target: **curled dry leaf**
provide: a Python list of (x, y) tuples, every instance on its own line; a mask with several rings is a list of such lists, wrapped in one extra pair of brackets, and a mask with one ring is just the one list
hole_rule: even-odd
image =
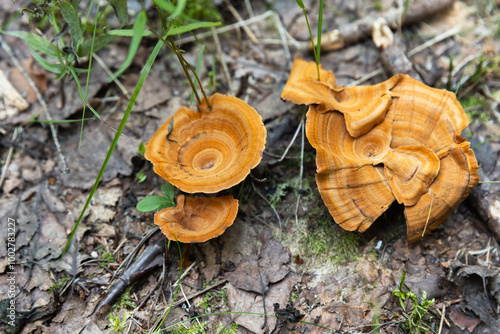
[(154, 223), (159, 226), (162, 232), (166, 235), (168, 239), (185, 243), (193, 243), (204, 242), (210, 239), (220, 236), (228, 227), (232, 225), (236, 217), (238, 210), (238, 201), (231, 196), (213, 197), (193, 197), (182, 195), (176, 197), (177, 206), (173, 207), (165, 208), (155, 214), (154, 219)]
[[(335, 221), (347, 230), (365, 231), (395, 200), (405, 205), (405, 215), (408, 227), (408, 241), (413, 242), (437, 227), (468, 195), (479, 180), (477, 162), (468, 142), (460, 135), (468, 123), (468, 118), (453, 93), (429, 87), (405, 75), (399, 74), (379, 85), (369, 86), (354, 91), (364, 93), (350, 95), (358, 101), (350, 101), (346, 108), (351, 114), (344, 112), (342, 103), (333, 107), (325, 102), (338, 94), (339, 89), (335, 87), (322, 91), (325, 84), (311, 78), (311, 74), (304, 74), (310, 78), (302, 82), (306, 92), (295, 95), (294, 90), (298, 90), (298, 75), (294, 68), (285, 88), (283, 98), (311, 105), (307, 114), (306, 134), (311, 144), (317, 151), (317, 170), (316, 181), (321, 195)], [(367, 131), (354, 136), (349, 129), (349, 119), (360, 119), (352, 109), (354, 105), (370, 107), (357, 109), (365, 123)], [(333, 73), (328, 72), (323, 79), (334, 83)], [(305, 64), (301, 61), (294, 63), (305, 69)], [(383, 115), (382, 122), (378, 121), (379, 115)], [(370, 119), (370, 111), (376, 115)], [(383, 97), (389, 97), (389, 102)]]
[(233, 186), (242, 181), (257, 164), (261, 161), (266, 139), (266, 131), (261, 117), (256, 111), (243, 101), (235, 97), (218, 94), (214, 94), (210, 99), (211, 110), (204, 101), (199, 107), (199, 112), (182, 106), (173, 117), (173, 126), (170, 118), (160, 127), (146, 145), (145, 157), (153, 163), (155, 172), (173, 185), (185, 192), (190, 193), (202, 192), (207, 193), (215, 193)]

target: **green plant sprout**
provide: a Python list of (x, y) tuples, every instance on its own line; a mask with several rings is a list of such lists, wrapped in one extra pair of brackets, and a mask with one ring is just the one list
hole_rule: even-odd
[(156, 210), (158, 211), (164, 208), (171, 207), (175, 207), (176, 205), (174, 200), (175, 194), (175, 188), (171, 184), (167, 183), (161, 186), (161, 190), (164, 196), (150, 196), (143, 199), (136, 204), (136, 209), (141, 212), (148, 212)]
[(113, 332), (121, 333), (125, 330), (127, 323), (128, 320), (133, 313), (133, 311), (129, 311), (131, 312), (126, 312), (124, 316), (118, 315), (113, 314), (115, 313), (110, 313), (108, 316), (108, 320), (110, 324), (110, 330)]
[[(429, 329), (424, 322), (423, 317), (429, 313), (429, 308), (435, 301), (435, 299), (429, 300), (426, 297), (426, 293), (424, 290), (420, 299), (420, 303), (418, 302), (418, 298), (415, 293), (406, 289), (404, 283), (406, 275), (406, 271), (404, 269), (398, 288), (392, 292), (392, 295), (398, 297), (400, 304), (406, 314), (404, 314), (406, 320), (400, 325), (405, 329), (414, 334), (428, 333)], [(405, 305), (407, 302), (411, 303), (410, 313), (409, 315)]]
[(306, 21), (311, 41), (313, 52), (315, 57), (317, 70), (318, 80), (320, 80), (320, 73), (319, 69), (320, 59), (321, 40), (322, 30), (323, 8), (323, 0), (320, 0), (319, 5), (318, 27), (317, 38), (317, 44), (315, 48), (315, 46), (311, 29), (308, 19), (306, 11), (305, 6), (302, 0), (295, 0), (299, 6), (303, 11)]

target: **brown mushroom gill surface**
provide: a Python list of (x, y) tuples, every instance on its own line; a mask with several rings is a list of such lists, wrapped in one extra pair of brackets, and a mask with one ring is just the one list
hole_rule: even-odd
[(223, 234), (226, 229), (234, 223), (238, 210), (238, 201), (231, 196), (215, 197), (193, 197), (182, 195), (176, 197), (177, 206), (163, 209), (155, 214), (154, 219), (154, 223), (159, 226), (162, 232), (171, 240), (177, 240), (184, 243), (191, 243), (204, 242)]
[(218, 94), (214, 94), (210, 99), (211, 111), (205, 102), (199, 106), (200, 111), (193, 110), (182, 106), (174, 115), (173, 128), (169, 133), (170, 118), (161, 126), (147, 143), (145, 157), (153, 163), (155, 172), (169, 182), (183, 191), (190, 193), (200, 192), (213, 193), (232, 187), (242, 181), (261, 160), (266, 140), (266, 130), (262, 121), (262, 117), (256, 111), (243, 101), (235, 97)]
[[(383, 89), (376, 86), (366, 86), (364, 93), (373, 96), (357, 95), (358, 100), (349, 105), (372, 105), (375, 114), (380, 114), (380, 106), (384, 106), (380, 91), (390, 90), (384, 95), (392, 98), (381, 122), (374, 122), (366, 133), (354, 137), (348, 128), (348, 113), (343, 112), (342, 105), (332, 106), (319, 99), (320, 89), (316, 94), (300, 77), (304, 74), (313, 85), (321, 86), (310, 70), (316, 66), (312, 62), (307, 66), (301, 62), (296, 62), (300, 71), (292, 69), (293, 74), (285, 86), (283, 99), (310, 105), (307, 115), (306, 134), (311, 144), (317, 151), (317, 171), (316, 180), (321, 196), (335, 221), (347, 230), (365, 231), (395, 200), (405, 205), (405, 212), (408, 228), (408, 241), (415, 241), (438, 226), (467, 196), (479, 180), (477, 172), (478, 166), (473, 152), (460, 133), (468, 124), (468, 118), (453, 93), (428, 87), (406, 75), (398, 74), (384, 83), (395, 82)], [(326, 72), (325, 78), (333, 87), (329, 88), (332, 96), (338, 93), (332, 72)], [(294, 95), (299, 89), (301, 79), (306, 93)], [(363, 119), (370, 120), (370, 115), (363, 115)]]
[(296, 59), (294, 63), (288, 80), (282, 92), (281, 98), (297, 104), (317, 105), (316, 112), (338, 111), (344, 114), (346, 121), (346, 127), (351, 136), (356, 137), (365, 133), (384, 120), (386, 113), (392, 102), (392, 96), (391, 89), (399, 82), (399, 76), (394, 76), (388, 80), (374, 86), (360, 86), (350, 87), (336, 86), (335, 76), (332, 71), (325, 71), (320, 64), (320, 79), (319, 81), (315, 62), (307, 62), (302, 59)]

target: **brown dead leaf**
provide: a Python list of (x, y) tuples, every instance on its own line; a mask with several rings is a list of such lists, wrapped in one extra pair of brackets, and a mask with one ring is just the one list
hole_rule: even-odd
[[(22, 95), (25, 95), (26, 99), (29, 103), (33, 103), (37, 101), (37, 95), (24, 76), (15, 66), (11, 71), (9, 76), (11, 82)], [(21, 61), (21, 65), (26, 71), (32, 80), (35, 84), (40, 93), (44, 94), (43, 93), (47, 88), (47, 78), (45, 72), (38, 69), (34, 64), (34, 60), (30, 57)]]
[(29, 107), (28, 103), (19, 93), (12, 85), (0, 69), (0, 120), (4, 121), (5, 120), (13, 116), (17, 115), (20, 111), (25, 110)]
[[(281, 307), (285, 307), (289, 301), (289, 297), (293, 287), (300, 281), (300, 276), (290, 275), (280, 282), (270, 286), (266, 294), (265, 301), (266, 306), (264, 312), (262, 300), (262, 295), (241, 290), (235, 287), (231, 284), (227, 284), (226, 288), (228, 292), (228, 306), (232, 312), (249, 312), (273, 314), (273, 303), (279, 303)], [(232, 319), (240, 325), (251, 331), (252, 333), (261, 334), (270, 332), (274, 327), (277, 319), (273, 317), (267, 317), (267, 325), (264, 329), (260, 329), (264, 323), (264, 316), (247, 314), (235, 314)]]
[[(101, 167), (112, 141), (109, 137), (114, 136), (114, 132), (105, 126), (100, 125), (93, 127), (84, 127), (83, 139), (80, 147), (78, 147), (79, 139), (79, 132), (74, 132), (71, 136), (67, 138), (67, 145), (63, 146), (63, 151), (69, 164), (71, 171), (69, 174), (60, 174), (61, 179), (66, 186), (71, 187), (86, 189), (90, 188), (94, 183), (97, 175)], [(133, 145), (130, 140), (122, 137), (119, 141), (118, 145), (110, 159), (104, 172), (101, 183), (109, 181), (118, 175), (130, 175), (132, 171), (131, 159), (125, 160), (122, 154), (121, 147)]]
[(481, 323), (481, 319), (468, 315), (467, 315), (460, 311), (455, 308), (452, 308), (449, 313), (449, 317), (453, 322), (458, 327), (463, 330), (466, 329), (470, 332), (472, 332), (475, 328), (475, 327)]
[(275, 283), (283, 279), (288, 273), (290, 269), (284, 265), (290, 261), (290, 256), (279, 242), (271, 239), (259, 256), (255, 255), (250, 256), (246, 261), (241, 263), (233, 272), (228, 272), (225, 275), (229, 282), (238, 288), (241, 289), (258, 293), (264, 293), (270, 283)]

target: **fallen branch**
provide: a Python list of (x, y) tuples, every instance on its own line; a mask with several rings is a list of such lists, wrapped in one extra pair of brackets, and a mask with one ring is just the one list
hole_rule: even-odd
[[(330, 32), (323, 34), (321, 40), (321, 49), (327, 51), (331, 51), (340, 49), (346, 46), (355, 44), (364, 39), (369, 38), (372, 34), (372, 28), (375, 22), (381, 18), (385, 20), (390, 28), (394, 30), (399, 26), (401, 15), (401, 9), (393, 9), (381, 15), (373, 16), (369, 16), (338, 28)], [(441, 12), (449, 8), (454, 4), (455, 0), (422, 0), (424, 1), (413, 2), (409, 5), (408, 9), (401, 23), (402, 26), (414, 24), (419, 22), (431, 16)], [(308, 48), (312, 48), (311, 44)]]

